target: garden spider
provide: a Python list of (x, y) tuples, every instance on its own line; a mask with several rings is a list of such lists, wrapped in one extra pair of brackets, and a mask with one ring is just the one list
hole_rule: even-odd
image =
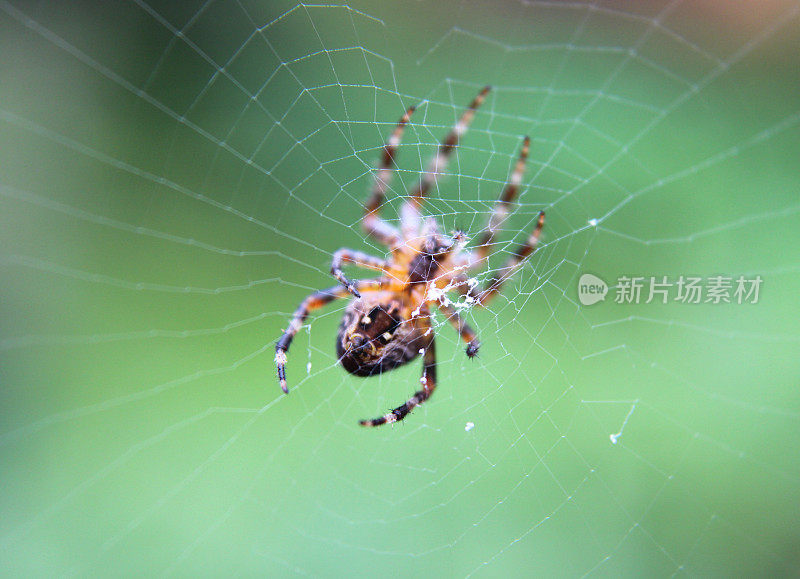
[[(425, 198), (443, 171), (450, 156), (490, 90), (487, 85), (473, 100), (441, 144), (417, 186), (402, 206), (400, 231), (378, 216), (393, 170), (395, 154), (414, 107), (409, 108), (400, 120), (386, 144), (370, 198), (364, 208), (363, 226), (367, 234), (389, 247), (391, 256), (386, 260), (346, 248), (338, 249), (332, 258), (331, 272), (341, 285), (312, 293), (297, 308), (286, 330), (276, 344), (276, 361), (278, 378), (284, 393), (288, 393), (285, 371), (286, 354), (293, 339), (310, 313), (339, 298), (355, 297), (346, 308), (337, 336), (337, 355), (343, 368), (356, 376), (373, 376), (405, 364), (419, 355), (423, 356), (422, 388), (403, 404), (381, 417), (359, 421), (362, 426), (377, 426), (402, 420), (413, 408), (429, 399), (436, 386), (436, 360), (431, 308), (436, 307), (446, 316), (467, 344), (466, 355), (471, 358), (477, 354), (480, 345), (475, 332), (449, 304), (445, 293), (455, 290), (467, 300), (483, 306), (498, 293), (502, 285), (515, 271), (521, 262), (535, 250), (544, 224), (544, 212), (539, 213), (537, 224), (527, 240), (511, 254), (504, 266), (479, 290), (469, 283), (468, 272), (486, 263), (493, 247), (496, 233), (505, 220), (519, 188), (531, 140), (526, 136), (514, 169), (474, 250), (464, 250), (466, 238), (460, 233), (450, 236), (442, 234), (433, 218), (422, 219), (421, 210)], [(352, 281), (343, 274), (342, 266), (346, 263), (381, 272), (380, 277)]]

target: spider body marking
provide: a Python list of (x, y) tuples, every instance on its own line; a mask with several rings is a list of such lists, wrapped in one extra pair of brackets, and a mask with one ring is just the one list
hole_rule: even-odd
[[(468, 284), (469, 271), (485, 266), (492, 251), (496, 234), (507, 217), (520, 185), (531, 141), (525, 136), (519, 157), (476, 248), (465, 249), (466, 238), (459, 231), (453, 235), (442, 234), (434, 218), (423, 219), (421, 210), (428, 192), (433, 187), (489, 90), (486, 86), (473, 100), (443, 141), (419, 182), (401, 208), (400, 231), (378, 216), (392, 175), (396, 150), (414, 107), (404, 114), (386, 144), (370, 198), (365, 205), (362, 224), (367, 234), (389, 247), (391, 256), (386, 260), (346, 248), (334, 252), (330, 271), (341, 285), (312, 293), (299, 306), (276, 346), (276, 361), (278, 378), (283, 391), (288, 393), (285, 370), (286, 354), (293, 339), (311, 312), (337, 299), (353, 297), (345, 310), (336, 341), (337, 356), (343, 368), (351, 374), (368, 377), (392, 370), (422, 356), (423, 368), (419, 390), (403, 404), (381, 417), (359, 421), (365, 427), (400, 421), (417, 406), (429, 398), (436, 387), (436, 363), (434, 330), (431, 322), (432, 308), (436, 308), (446, 316), (467, 345), (466, 353), (470, 358), (477, 354), (480, 344), (474, 331), (449, 304), (445, 294), (454, 290), (478, 305), (484, 306), (497, 295), (503, 284), (535, 250), (544, 224), (544, 212), (540, 212), (535, 227), (525, 242), (517, 248), (481, 289)], [(341, 270), (346, 263), (381, 272), (377, 278), (350, 281)]]
[(409, 362), (415, 358), (430, 345), (432, 333), (428, 331), (427, 319), (421, 316), (413, 317), (409, 302), (403, 303), (396, 299), (396, 294), (389, 292), (380, 292), (364, 298), (352, 301), (345, 311), (337, 338), (337, 355), (343, 367), (350, 373), (360, 376), (369, 376), (393, 369)]

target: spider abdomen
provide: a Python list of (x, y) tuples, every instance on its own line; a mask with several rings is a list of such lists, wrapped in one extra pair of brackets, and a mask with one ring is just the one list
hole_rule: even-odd
[(404, 307), (397, 300), (387, 300), (385, 295), (376, 295), (366, 299), (356, 299), (347, 307), (340, 326), (336, 343), (337, 355), (344, 369), (357, 376), (369, 376), (388, 371), (405, 364), (414, 359), (428, 346), (432, 338), (432, 333), (403, 314)]

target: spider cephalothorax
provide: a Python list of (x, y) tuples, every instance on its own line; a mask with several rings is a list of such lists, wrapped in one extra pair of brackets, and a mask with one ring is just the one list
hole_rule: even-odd
[[(330, 270), (341, 285), (311, 294), (298, 307), (288, 327), (276, 344), (276, 361), (279, 381), (283, 390), (288, 393), (285, 373), (286, 355), (293, 338), (311, 312), (338, 298), (353, 297), (346, 309), (337, 335), (336, 348), (340, 364), (351, 374), (368, 377), (393, 369), (423, 355), (422, 388), (403, 404), (380, 418), (360, 421), (363, 426), (374, 426), (401, 420), (415, 407), (429, 398), (436, 386), (436, 365), (434, 332), (431, 321), (431, 309), (435, 307), (447, 317), (467, 344), (466, 353), (471, 357), (477, 353), (480, 345), (475, 333), (463, 320), (446, 297), (449, 291), (458, 292), (477, 305), (484, 305), (497, 294), (503, 283), (535, 249), (544, 223), (544, 212), (540, 212), (535, 228), (526, 241), (512, 253), (504, 266), (495, 272), (484, 287), (479, 289), (469, 283), (468, 273), (478, 267), (485, 267), (493, 246), (496, 232), (504, 221), (521, 182), (530, 142), (526, 136), (515, 167), (475, 248), (467, 251), (463, 234), (444, 235), (433, 218), (423, 219), (421, 210), (425, 197), (445, 167), (448, 159), (489, 90), (486, 86), (474, 99), (442, 143), (419, 183), (401, 208), (400, 231), (378, 216), (393, 169), (395, 152), (414, 108), (410, 108), (401, 119), (386, 145), (371, 197), (365, 207), (363, 226), (367, 233), (389, 247), (391, 257), (387, 260), (345, 248), (335, 251)], [(345, 276), (341, 268), (346, 263), (380, 271), (380, 277), (352, 281)]]

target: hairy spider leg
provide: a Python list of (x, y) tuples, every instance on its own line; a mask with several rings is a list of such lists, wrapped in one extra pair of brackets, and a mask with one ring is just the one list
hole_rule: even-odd
[(523, 141), (522, 148), (514, 169), (500, 197), (494, 207), (487, 226), (476, 247), (476, 257), (478, 261), (485, 261), (490, 255), (496, 234), (509, 215), (512, 203), (518, 193), (524, 172), (530, 146), (530, 139), (527, 135)]
[(513, 275), (521, 262), (535, 251), (544, 224), (545, 216), (544, 211), (541, 211), (538, 216), (537, 225), (530, 235), (527, 241), (518, 247), (507, 261), (505, 265), (500, 269), (496, 273), (485, 285), (482, 291), (480, 291), (476, 298), (478, 303), (485, 306), (487, 302), (497, 295), (505, 281)]
[(369, 420), (362, 420), (358, 422), (363, 426), (368, 426), (373, 427), (402, 420), (417, 406), (425, 402), (432, 394), (436, 386), (436, 368), (435, 339), (432, 334), (430, 342), (425, 350), (423, 360), (423, 372), (420, 381), (422, 385), (422, 389), (418, 391), (408, 400), (403, 404), (383, 416)]
[(353, 282), (346, 277), (341, 268), (344, 263), (350, 263), (364, 268), (387, 272), (389, 265), (385, 260), (359, 251), (346, 248), (341, 248), (334, 253), (331, 265), (331, 273), (348, 291), (356, 297), (361, 297)]
[(439, 225), (435, 217), (429, 215), (422, 223), (420, 230), (420, 238), (422, 239), (429, 238), (433, 236), (437, 236), (441, 233)]
[(459, 334), (462, 339), (467, 345), (466, 352), (467, 356), (471, 358), (477, 355), (480, 346), (480, 342), (477, 337), (476, 332), (467, 324), (456, 310), (444, 302), (444, 300), (440, 300), (437, 304), (439, 310), (443, 313)]
[(406, 112), (399, 121), (384, 147), (382, 160), (375, 178), (372, 193), (364, 208), (364, 215), (362, 223), (364, 230), (380, 242), (390, 247), (394, 247), (400, 244), (401, 240), (399, 232), (387, 222), (377, 215), (385, 199), (385, 194), (395, 169), (394, 159), (405, 128), (416, 107), (412, 106)]
[(401, 225), (404, 239), (411, 239), (417, 234), (421, 221), (421, 208), (425, 198), (431, 188), (445, 169), (450, 156), (458, 144), (460, 138), (465, 133), (473, 119), (477, 108), (484, 102), (485, 98), (491, 87), (486, 85), (472, 101), (458, 121), (440, 144), (436, 154), (431, 161), (416, 188), (401, 208)]
[[(450, 244), (433, 256), (433, 263), (437, 269), (443, 273), (428, 281), (433, 281), (438, 288), (448, 291), (454, 289), (453, 283), (453, 279), (458, 277), (457, 270), (466, 270), (468, 266), (466, 262), (462, 263), (458, 259), (462, 251), (467, 239), (464, 233), (460, 231), (456, 231), (450, 239)], [(437, 233), (430, 238), (430, 242), (435, 242), (439, 238)]]
[[(275, 360), (277, 368), (278, 379), (283, 392), (288, 394), (288, 388), (286, 380), (285, 367), (287, 360), (286, 356), (293, 339), (310, 313), (333, 301), (350, 295), (347, 289), (341, 286), (336, 286), (323, 290), (317, 291), (306, 297), (296, 310), (287, 328), (276, 344), (276, 353)], [(385, 279), (370, 279), (355, 281), (355, 287), (362, 292), (371, 291), (379, 291), (385, 288), (387, 284)]]

